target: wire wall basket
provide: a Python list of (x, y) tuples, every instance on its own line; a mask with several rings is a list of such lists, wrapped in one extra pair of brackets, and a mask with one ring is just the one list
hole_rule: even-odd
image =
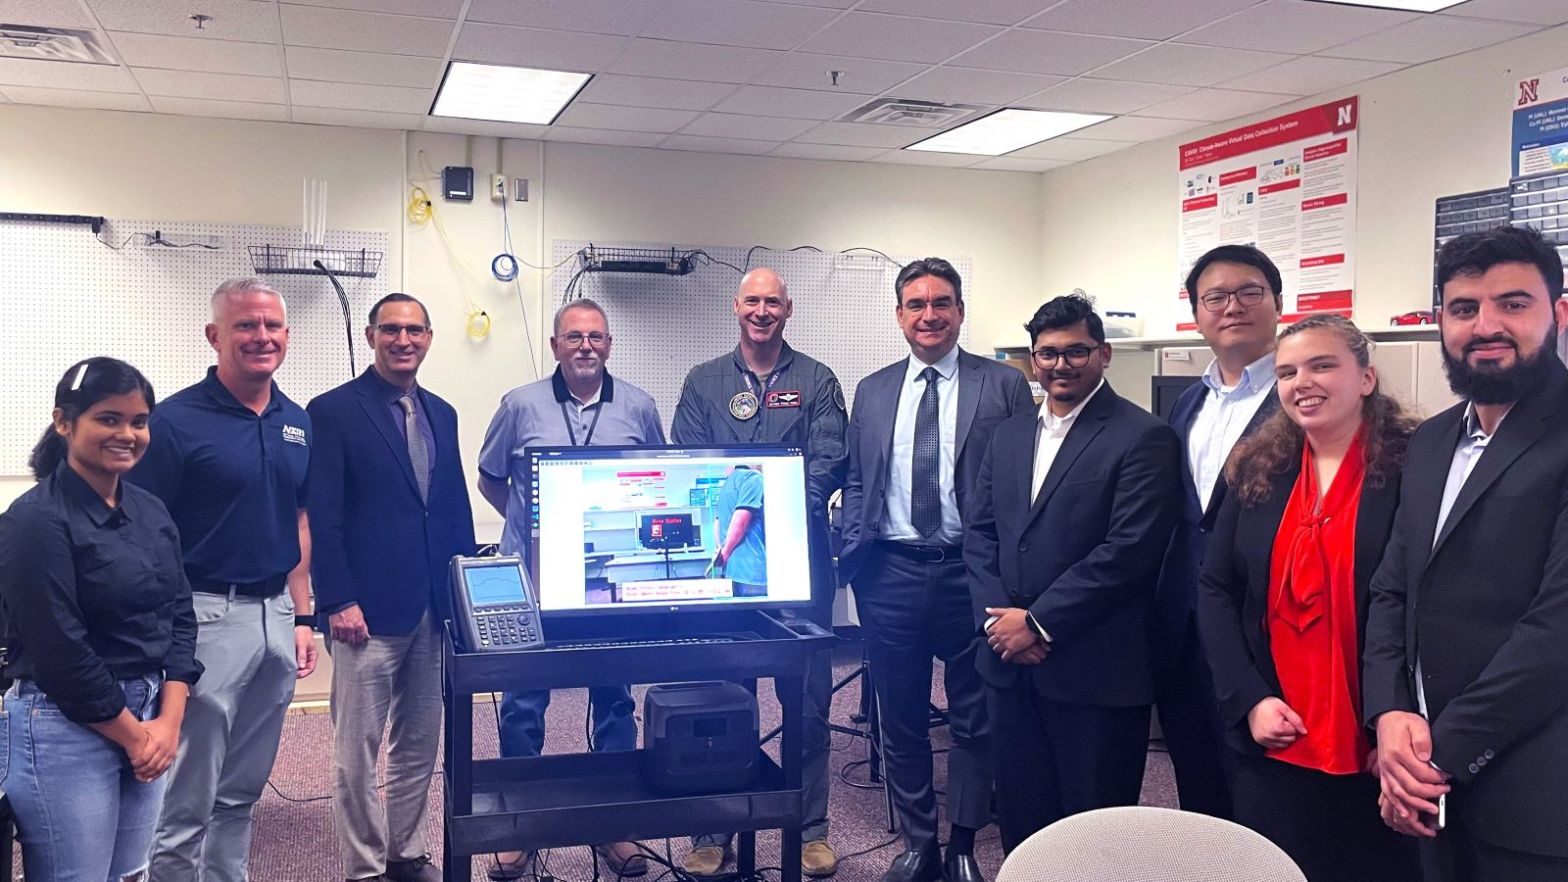
[(276, 274), (325, 275), (327, 270), (340, 277), (373, 278), (378, 274), (384, 252), (365, 249), (352, 250), (309, 247), (298, 247), (267, 245), (248, 246), (255, 272), (259, 275)]

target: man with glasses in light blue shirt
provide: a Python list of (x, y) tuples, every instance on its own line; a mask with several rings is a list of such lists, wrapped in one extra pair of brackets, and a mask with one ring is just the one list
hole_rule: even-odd
[(1282, 310), (1281, 273), (1267, 255), (1252, 245), (1222, 245), (1208, 251), (1195, 262), (1184, 284), (1198, 330), (1215, 355), (1201, 379), (1180, 396), (1170, 417), (1181, 441), (1184, 500), (1181, 519), (1166, 558), (1157, 593), (1154, 625), (1157, 712), (1173, 765), (1182, 809), (1229, 818), (1231, 803), (1212, 681), (1198, 636), (1195, 617), (1196, 588), (1209, 533), (1226, 492), (1223, 468), (1234, 446), (1278, 408), (1274, 370), (1274, 341)]

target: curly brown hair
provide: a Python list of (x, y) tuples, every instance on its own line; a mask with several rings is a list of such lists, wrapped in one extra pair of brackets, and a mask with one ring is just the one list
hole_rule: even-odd
[[(1226, 480), (1242, 502), (1251, 505), (1260, 504), (1270, 495), (1273, 478), (1291, 469), (1300, 459), (1305, 439), (1304, 431), (1280, 408), (1251, 435), (1238, 444), (1229, 458), (1225, 470)], [(1420, 421), (1405, 411), (1397, 400), (1383, 393), (1379, 382), (1362, 402), (1366, 480), (1372, 487), (1381, 487), (1402, 468), (1409, 439)], [(1278, 336), (1279, 341), (1306, 331), (1327, 330), (1339, 336), (1363, 369), (1370, 365), (1371, 341), (1353, 322), (1340, 316), (1322, 315), (1305, 318), (1285, 328)]]

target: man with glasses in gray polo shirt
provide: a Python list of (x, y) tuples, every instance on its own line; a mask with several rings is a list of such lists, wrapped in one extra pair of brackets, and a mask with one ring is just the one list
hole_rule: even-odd
[[(663, 445), (665, 437), (655, 402), (645, 391), (609, 375), (605, 368), (612, 342), (604, 309), (590, 299), (579, 299), (565, 305), (556, 314), (550, 343), (558, 365), (552, 376), (514, 389), (505, 395), (486, 433), (479, 461), (479, 492), (506, 519), (500, 549), (503, 554), (527, 555), (530, 508), (526, 448), (537, 446)], [(504, 757), (537, 756), (543, 751), (544, 717), (551, 696), (547, 690), (504, 694), (500, 725), (500, 747)], [(593, 750), (598, 751), (636, 749), (635, 707), (628, 686), (593, 687), (589, 693), (593, 716)], [(633, 842), (595, 846), (611, 871), (623, 877), (646, 874), (646, 862)], [(529, 873), (530, 854), (501, 853), (489, 875), (496, 880), (517, 880)]]

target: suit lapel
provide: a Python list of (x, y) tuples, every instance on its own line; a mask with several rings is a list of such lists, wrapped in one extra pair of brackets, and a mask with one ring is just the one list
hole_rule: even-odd
[[(1044, 510), (1051, 497), (1075, 462), (1105, 428), (1105, 423), (1113, 411), (1116, 396), (1107, 383), (1093, 398), (1074, 422), (1055, 457), (1038, 494), (1032, 502), (1025, 528), (1029, 526)], [(1032, 476), (1033, 456), (1021, 474)], [(1040, 442), (1037, 422), (1032, 449)]]
[(1200, 520), (1203, 512), (1196, 490), (1187, 451), (1192, 424), (1204, 399), (1207, 388), (1200, 378), (1199, 382), (1193, 384), (1179, 399), (1172, 415), (1171, 423), (1180, 441), (1180, 468), (1187, 520), (1194, 522)]
[[(1546, 427), (1544, 417), (1550, 414), (1550, 408), (1543, 407), (1545, 396), (1538, 392), (1515, 406), (1499, 427), (1494, 438), (1489, 442), (1460, 490), (1432, 548), (1431, 555), (1435, 555), (1482, 494), (1503, 475), (1506, 469), (1542, 436)], [(1458, 431), (1465, 431), (1462, 414)], [(1456, 435), (1453, 440), (1457, 446), (1459, 440)], [(1439, 473), (1446, 475), (1446, 469)]]
[(956, 370), (956, 377), (958, 381), (958, 407), (954, 453), (955, 462), (961, 457), (983, 393), (985, 374), (978, 363), (979, 358), (960, 350)]
[(409, 485), (417, 491), (417, 486), (410, 461), (405, 440), (393, 419), (389, 406), (376, 394), (376, 390), (367, 381), (360, 384), (357, 389), (360, 406), (364, 409), (371, 422), (391, 450), (393, 456)]
[[(1279, 407), (1278, 397), (1275, 389), (1271, 388), (1246, 426), (1237, 441), (1238, 445), (1256, 431)], [(1205, 520), (1212, 522), (1224, 500), (1228, 487), (1222, 466), (1220, 478), (1215, 482), (1208, 504), (1203, 510)], [(1228, 464), (1230, 453), (1234, 453), (1234, 446), (1225, 458)]]

